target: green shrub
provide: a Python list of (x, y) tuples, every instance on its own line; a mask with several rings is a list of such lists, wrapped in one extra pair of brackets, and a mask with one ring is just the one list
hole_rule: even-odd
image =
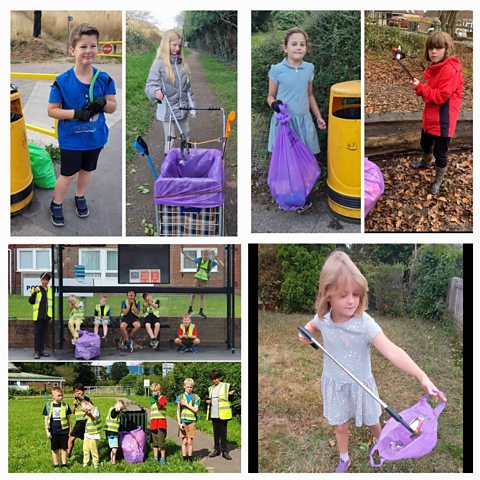
[(463, 278), (463, 251), (461, 247), (455, 245), (441, 244), (434, 245), (423, 245), (419, 248), (417, 256), (412, 263), (411, 276), (408, 296), (411, 307), (412, 313), (420, 318), (438, 321), (443, 319), (446, 309), (445, 305), (448, 291), (449, 280), (453, 277), (459, 277)]
[(258, 292), (259, 300), (263, 305), (265, 309), (272, 310), (276, 310), (280, 308), (281, 304), (281, 297), (280, 290), (282, 282), (281, 281), (281, 273), (277, 259), (277, 245), (263, 245), (259, 245), (258, 264)]
[(401, 316), (404, 312), (404, 290), (403, 283), (404, 265), (399, 263), (394, 265), (384, 264), (378, 265), (371, 276), (372, 280), (369, 285), (372, 285), (375, 293), (375, 309), (380, 313), (386, 313), (392, 316)]
[(293, 27), (303, 25), (305, 21), (311, 13), (310, 11), (300, 10), (277, 10), (272, 13), (271, 19), (272, 23), (271, 29), (280, 30), (288, 30)]

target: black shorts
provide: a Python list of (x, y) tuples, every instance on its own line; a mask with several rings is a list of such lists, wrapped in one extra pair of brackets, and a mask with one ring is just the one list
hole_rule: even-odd
[(76, 174), (81, 170), (88, 172), (94, 171), (97, 167), (97, 163), (102, 147), (94, 150), (81, 151), (73, 150), (67, 150), (61, 149), (61, 175), (68, 177)]
[(50, 440), (51, 444), (51, 449), (52, 451), (61, 450), (67, 450), (68, 448), (68, 434), (53, 434)]
[(134, 322), (140, 322), (141, 324), (139, 317), (136, 316), (130, 313), (125, 316), (121, 318), (121, 323), (126, 323), (127, 325), (127, 327), (132, 327)]
[(156, 323), (160, 323), (160, 319), (153, 314), (154, 313), (149, 313), (147, 317), (144, 318), (144, 325), (146, 325), (148, 323), (153, 327)]
[(86, 423), (86, 421), (77, 421), (74, 426), (70, 434), (70, 436), (72, 436), (80, 439), (83, 440), (84, 438)]

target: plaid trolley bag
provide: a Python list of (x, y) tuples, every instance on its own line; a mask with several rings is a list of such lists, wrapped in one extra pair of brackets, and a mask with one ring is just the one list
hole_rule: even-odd
[(160, 175), (155, 182), (154, 189), (154, 199), (156, 210), (157, 231), (159, 236), (219, 236), (224, 235), (224, 172), (223, 155), (221, 150), (193, 148), (183, 151), (174, 147), (167, 155), (163, 163)]

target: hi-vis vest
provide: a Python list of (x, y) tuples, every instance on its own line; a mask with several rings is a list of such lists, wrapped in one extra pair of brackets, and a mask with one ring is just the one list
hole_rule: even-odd
[(101, 419), (100, 414), (96, 420), (92, 420), (91, 417), (87, 416), (87, 421), (85, 429), (85, 433), (92, 435), (100, 434), (102, 430), (102, 423)]
[(167, 407), (159, 408), (156, 401), (155, 403), (151, 405), (151, 411), (150, 420), (159, 419), (167, 419), (166, 408)]
[(85, 412), (79, 409), (81, 402), (78, 402), (78, 403), (75, 407), (74, 417), (76, 422), (80, 421), (84, 421), (87, 420), (87, 416)]
[[(60, 416), (61, 428), (64, 430), (69, 428), (69, 426), (67, 418), (67, 410), (68, 406), (65, 402), (61, 402), (60, 407)], [(47, 407), (47, 411), (49, 418), (50, 422), (53, 416), (53, 402), (50, 402), (49, 406)]]
[(194, 278), (195, 278), (201, 281), (208, 281), (209, 279), (210, 272), (212, 268), (212, 263), (214, 262), (210, 259), (204, 260), (206, 259), (201, 258), (198, 264), (196, 274), (195, 272)]
[[(43, 289), (39, 287), (40, 291), (36, 293), (35, 303), (33, 306), (33, 320), (36, 321), (38, 320), (38, 316), (39, 308), (43, 293)], [(52, 318), (53, 303), (53, 299), (52, 288), (49, 286), (47, 289), (47, 317)], [(34, 288), (31, 289), (31, 294), (35, 293), (34, 292)]]
[(111, 414), (115, 409), (115, 407), (111, 407), (108, 412), (105, 423), (104, 429), (113, 432), (118, 432), (120, 427), (120, 414), (119, 416), (118, 414), (116, 418), (112, 418)]
[(77, 302), (74, 308), (72, 308), (70, 314), (69, 319), (73, 319), (84, 320), (84, 308), (82, 302)]
[(188, 336), (190, 337), (193, 336), (193, 333), (195, 326), (196, 325), (191, 323), (188, 328), (188, 331), (185, 328), (185, 326), (182, 322), (180, 325), (180, 328), (182, 332), (182, 336), (183, 336), (188, 332)]
[[(230, 403), (228, 400), (228, 396), (230, 389), (230, 384), (226, 383), (220, 383), (220, 388), (218, 396), (218, 408), (219, 418), (222, 420), (228, 420), (232, 418), (232, 412)], [(214, 388), (213, 385), (209, 387), (209, 399), (212, 399), (212, 392)], [(211, 404), (209, 404), (207, 408), (207, 418), (209, 419)]]
[[(197, 414), (185, 407), (180, 406), (180, 410), (181, 408), (180, 417), (181, 421), (191, 422), (195, 422), (197, 419)], [(188, 402), (185, 394), (182, 394), (180, 400), (184, 399), (184, 402), (191, 406), (194, 406), (195, 402), (200, 400), (200, 399), (197, 394), (192, 394), (192, 398), (190, 402)]]
[[(106, 312), (109, 312), (110, 308), (111, 307), (107, 304), (106, 304), (102, 307), (104, 307), (104, 317), (108, 317), (108, 315), (106, 315)], [(97, 304), (95, 308), (96, 311), (99, 315), (100, 317), (101, 309), (101, 305), (99, 304)]]
[[(126, 297), (125, 302), (126, 307), (128, 307), (129, 303), (128, 297), (127, 299)], [(131, 308), (129, 313), (133, 314), (133, 315), (138, 317), (138, 315), (133, 312), (133, 308), (132, 310)], [(136, 300), (134, 300), (134, 304), (137, 308), (138, 306), (138, 305)], [(121, 317), (125, 316), (125, 315), (122, 308), (121, 315)]]
[(145, 308), (146, 308), (144, 317), (145, 316), (146, 317), (151, 313), (158, 318), (160, 317), (160, 307), (156, 307), (155, 305), (157, 304), (154, 304), (154, 306), (151, 306), (147, 304), (145, 304)]

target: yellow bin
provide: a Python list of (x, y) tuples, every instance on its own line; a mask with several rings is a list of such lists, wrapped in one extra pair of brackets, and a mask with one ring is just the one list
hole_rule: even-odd
[(353, 80), (332, 85), (330, 90), (328, 136), (327, 160), (328, 164), (327, 199), (330, 209), (339, 216), (352, 221), (359, 222), (361, 218), (361, 143), (360, 139), (361, 133), (361, 85), (360, 80)]
[(11, 180), (11, 215), (18, 214), (30, 205), (33, 197), (33, 177), (31, 169), (27, 138), (24, 118), (20, 98), (20, 94), (12, 84), (11, 89), (11, 168), (10, 176)]

